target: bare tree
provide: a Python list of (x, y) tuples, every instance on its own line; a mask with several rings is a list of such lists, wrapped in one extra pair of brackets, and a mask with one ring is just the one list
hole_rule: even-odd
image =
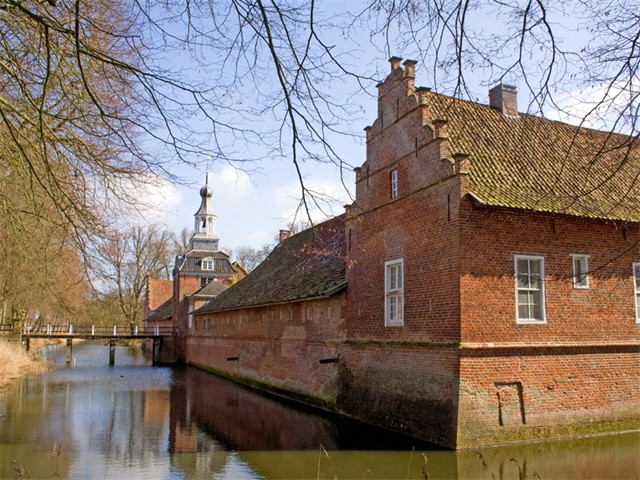
[(256, 268), (269, 254), (273, 247), (270, 245), (265, 245), (257, 249), (253, 247), (245, 245), (245, 246), (236, 247), (234, 250), (234, 259), (245, 269), (250, 272)]
[[(172, 176), (170, 170), (181, 162), (192, 164), (210, 157), (213, 162), (228, 162), (249, 171), (259, 167), (260, 159), (279, 157), (291, 160), (300, 180), (301, 209), (310, 220), (312, 207), (324, 208), (317, 194), (306, 187), (304, 178), (318, 162), (333, 163), (341, 170), (352, 166), (334, 146), (340, 137), (355, 138), (352, 120), (358, 121), (363, 110), (354, 93), (362, 94), (381, 76), (361, 61), (368, 43), (387, 53), (413, 58), (430, 67), (429, 82), (440, 92), (475, 100), (474, 75), (481, 73), (488, 82), (521, 82), (528, 91), (531, 111), (544, 114), (562, 107), (577, 123), (602, 126), (603, 120), (611, 131), (628, 133), (634, 142), (638, 136), (639, 6), (637, 0), (551, 2), (544, 0), (507, 1), (477, 0), (373, 0), (357, 11), (348, 5), (339, 13), (323, 9), (313, 0), (196, 0), (172, 2), (161, 0), (94, 0), (0, 0), (0, 174), (19, 180), (15, 196), (0, 192), (8, 224), (33, 230), (56, 224), (82, 250), (105, 234), (107, 218), (113, 214), (106, 199), (139, 202), (129, 185), (147, 175)], [(578, 112), (564, 108), (566, 97), (577, 90), (602, 92)]]
[[(483, 74), (486, 84), (504, 83), (518, 83), (525, 86), (530, 99), (529, 109), (534, 113), (547, 114), (552, 110), (563, 110), (574, 123), (608, 129), (637, 136), (640, 52), (640, 4), (635, 0), (613, 0), (605, 2), (578, 0), (563, 2), (540, 0), (520, 0), (509, 2), (486, 0), (374, 0), (354, 18), (353, 26), (367, 26), (373, 41), (381, 44), (389, 55), (400, 52), (425, 64), (430, 72), (429, 81), (438, 91), (473, 100), (476, 96), (473, 86), (474, 75)], [(579, 92), (596, 94), (587, 98)]]
[(115, 232), (105, 239), (96, 251), (93, 264), (94, 268), (95, 283), (98, 289), (104, 291), (104, 297), (108, 299), (112, 295), (116, 297), (116, 302), (125, 321), (130, 325), (136, 325), (142, 318), (142, 297), (147, 278), (169, 278), (172, 265), (172, 249), (174, 242), (174, 235), (155, 226), (134, 227), (124, 231)]

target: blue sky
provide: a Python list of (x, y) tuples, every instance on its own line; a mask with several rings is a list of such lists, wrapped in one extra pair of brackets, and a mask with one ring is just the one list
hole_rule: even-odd
[[(149, 198), (150, 208), (143, 213), (148, 222), (164, 224), (178, 234), (183, 228), (193, 229), (193, 216), (200, 204), (199, 190), (205, 179), (205, 171), (209, 171), (209, 183), (214, 192), (213, 203), (217, 217), (216, 230), (221, 246), (231, 249), (244, 245), (258, 248), (267, 243), (272, 243), (279, 230), (291, 223), (301, 196), (300, 185), (292, 161), (278, 156), (259, 162), (258, 170), (250, 174), (236, 169), (228, 163), (216, 163), (201, 159), (193, 159), (200, 165), (196, 168), (181, 166), (174, 173), (187, 181), (177, 186), (164, 181), (142, 193), (140, 197)], [(361, 132), (358, 139), (339, 139), (334, 145), (340, 156), (354, 166), (359, 166), (365, 161), (364, 128), (376, 119), (376, 95), (375, 80), (366, 86), (366, 94), (361, 92), (349, 100), (360, 104), (350, 126), (338, 126)], [(343, 205), (351, 203), (350, 192), (342, 185), (339, 169), (333, 165), (308, 161), (300, 164), (307, 187), (333, 198), (332, 205), (325, 205), (325, 214), (332, 216), (344, 213)], [(380, 53), (371, 43), (364, 30), (363, 37), (358, 43), (348, 42), (340, 34), (331, 39), (336, 53), (345, 53), (350, 62), (347, 66), (350, 70), (382, 80), (388, 73), (387, 55)], [(583, 89), (557, 96), (563, 103), (576, 105), (573, 117), (548, 110), (547, 115), (551, 118), (575, 123), (590, 106), (589, 102), (600, 95), (597, 88)], [(491, 70), (477, 69), (464, 73), (473, 99), (481, 103), (488, 103), (488, 89), (496, 83)], [(429, 65), (418, 63), (416, 70), (416, 85), (430, 86), (440, 93), (447, 93), (447, 84), (431, 79), (434, 74)], [(516, 77), (502, 79), (519, 88), (519, 111), (526, 111), (530, 100), (525, 87)], [(329, 9), (349, 8), (364, 2), (322, 2)], [(354, 188), (354, 173), (349, 169), (343, 170), (344, 182), (352, 193)], [(475, 21), (479, 30), (492, 29), (495, 22), (486, 22), (486, 16), (480, 16)], [(330, 92), (343, 99), (352, 85), (339, 85)], [(390, 54), (413, 59), (426, 52), (395, 51)], [(313, 215), (315, 221), (323, 219), (324, 214), (314, 210)]]

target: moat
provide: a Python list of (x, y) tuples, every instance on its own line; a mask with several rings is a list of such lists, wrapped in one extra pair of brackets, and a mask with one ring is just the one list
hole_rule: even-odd
[(21, 381), (0, 398), (0, 478), (52, 478), (141, 478), (160, 479), (205, 478), (228, 479), (348, 479), (352, 478), (389, 479), (424, 478), (424, 468), (428, 471), (429, 479), (519, 479), (519, 470), (529, 478), (640, 479), (640, 432), (572, 440), (540, 443), (523, 446), (452, 452), (360, 424), (305, 409), (261, 394), (193, 368), (154, 367), (138, 348), (117, 347), (115, 366), (108, 366), (108, 346), (87, 342), (74, 346), (72, 364), (65, 365), (65, 348), (52, 348), (44, 352), (56, 368), (43, 375), (29, 377)]

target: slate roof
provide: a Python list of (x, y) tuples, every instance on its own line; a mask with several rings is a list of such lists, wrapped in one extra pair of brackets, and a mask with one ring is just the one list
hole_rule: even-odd
[(426, 98), (431, 119), (446, 119), (450, 155), (458, 152), (470, 154), (470, 191), (487, 205), (552, 212), (595, 218), (640, 222), (640, 146), (637, 138), (579, 127), (526, 114), (509, 117), (488, 106), (460, 100), (429, 92)]
[[(234, 275), (236, 272), (231, 263), (227, 254), (217, 251), (191, 250), (176, 260), (176, 263), (178, 270), (184, 273), (191, 272), (206, 274), (211, 274)], [(206, 258), (210, 258), (214, 260), (214, 270), (202, 270), (201, 265), (201, 261)]]
[(282, 303), (331, 295), (345, 287), (346, 254), (344, 216), (339, 216), (290, 237), (274, 249), (267, 258), (246, 277), (233, 286), (221, 293), (218, 297), (195, 312), (202, 313)]

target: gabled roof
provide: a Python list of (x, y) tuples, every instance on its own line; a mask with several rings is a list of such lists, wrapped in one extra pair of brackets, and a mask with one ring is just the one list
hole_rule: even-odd
[(345, 286), (346, 257), (344, 217), (340, 216), (322, 223), (288, 238), (275, 248), (267, 258), (246, 277), (233, 286), (224, 291), (218, 297), (195, 312), (202, 313), (288, 302), (328, 296), (334, 294)]
[(637, 138), (574, 126), (526, 114), (507, 116), (485, 105), (455, 99), (430, 92), (423, 92), (431, 120), (446, 119), (450, 154), (459, 153), (469, 154), (470, 190), (483, 204), (614, 220), (640, 221), (640, 143)]

